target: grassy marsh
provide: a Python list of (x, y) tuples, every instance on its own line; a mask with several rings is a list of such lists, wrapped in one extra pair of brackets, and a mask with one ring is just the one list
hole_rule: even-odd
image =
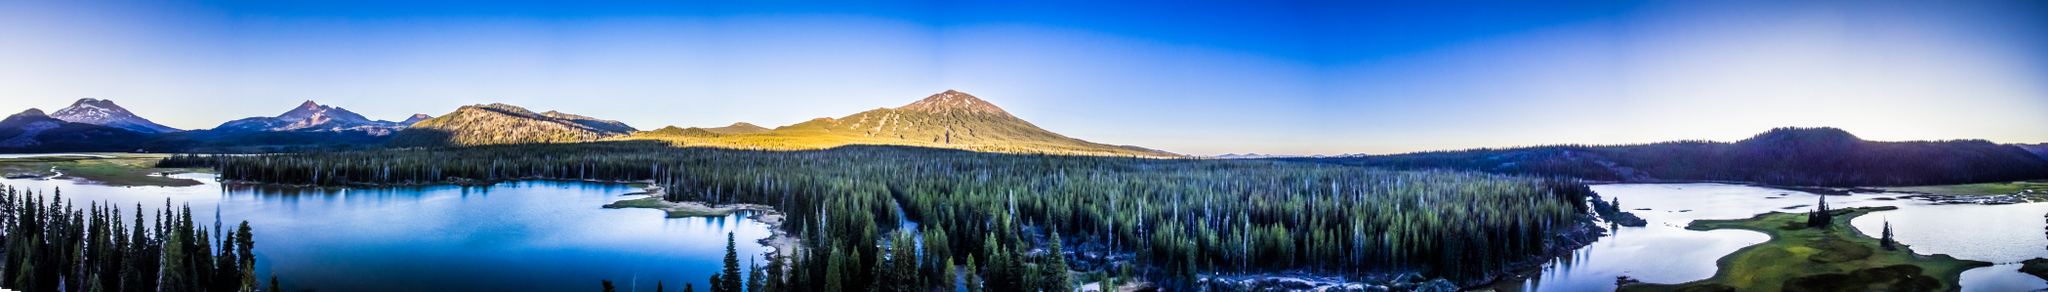
[(1693, 230), (1739, 229), (1766, 233), (1771, 240), (1741, 249), (1718, 260), (1719, 269), (1712, 278), (1681, 284), (1634, 284), (1621, 287), (1621, 291), (1958, 291), (1958, 278), (1964, 270), (1991, 265), (1985, 262), (1956, 259), (1947, 255), (1918, 255), (1902, 243), (1895, 251), (1880, 248), (1879, 239), (1865, 236), (1847, 223), (1856, 217), (1880, 210), (1874, 207), (1834, 210), (1836, 224), (1825, 228), (1805, 228), (1806, 213), (1769, 213), (1742, 220), (1696, 220), (1686, 228)]
[(203, 168), (155, 168), (156, 163), (170, 154), (106, 153), (82, 153), (96, 156), (49, 156), (10, 158), (0, 158), (0, 173), (10, 177), (24, 176), (45, 177), (61, 174), (53, 179), (80, 179), (99, 184), (118, 186), (185, 186), (200, 185), (199, 181), (188, 179), (166, 177), (161, 174), (170, 173), (195, 172), (210, 173), (214, 170)]

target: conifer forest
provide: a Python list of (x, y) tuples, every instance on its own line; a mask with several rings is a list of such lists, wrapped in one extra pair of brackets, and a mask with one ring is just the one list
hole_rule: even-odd
[[(1150, 280), (1167, 287), (1193, 287), (1201, 276), (1298, 271), (1366, 277), (1413, 273), (1459, 281), (1481, 281), (1564, 248), (1565, 236), (1592, 228), (1585, 202), (1590, 190), (1573, 180), (1444, 171), (1393, 171), (1323, 164), (1269, 161), (1172, 159), (1000, 154), (906, 147), (844, 147), (827, 150), (786, 152), (669, 147), (655, 143), (622, 142), (256, 155), (181, 155), (163, 159), (162, 167), (213, 167), (227, 180), (303, 185), (368, 186), (541, 179), (649, 181), (663, 190), (663, 200), (770, 206), (785, 217), (780, 229), (801, 242), (801, 247), (766, 264), (764, 291), (931, 291), (955, 286), (1000, 291), (1065, 291), (1083, 277)], [(1081, 258), (1075, 249), (1106, 252), (1110, 256)], [(725, 278), (713, 289), (734, 289), (736, 279)], [(723, 277), (738, 276), (737, 268), (730, 265)], [(916, 230), (901, 228), (904, 221), (919, 223)]]
[(263, 288), (256, 271), (252, 230), (246, 221), (236, 226), (220, 226), (218, 222), (212, 228), (196, 223), (189, 207), (174, 208), (167, 204), (152, 214), (145, 214), (139, 204), (128, 209), (100, 202), (89, 202), (82, 206), (63, 198), (61, 190), (35, 191), (7, 187), (0, 198), (0, 245), (6, 261), (0, 267), (0, 287), (17, 291), (189, 291), (278, 291), (274, 275), (268, 288)]

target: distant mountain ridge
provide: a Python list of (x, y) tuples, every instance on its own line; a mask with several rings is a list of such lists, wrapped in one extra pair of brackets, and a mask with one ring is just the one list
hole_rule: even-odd
[(1603, 181), (1636, 182), (1701, 181), (1739, 181), (1781, 185), (1826, 186), (1891, 186), (1996, 182), (2048, 178), (2048, 160), (2015, 146), (1976, 140), (1881, 142), (1864, 140), (1837, 128), (1777, 128), (1737, 142), (1682, 141), (1635, 145), (1600, 146), (1566, 145), (1494, 149), (1480, 149), (1322, 158), (1285, 158), (1291, 160), (1398, 169), (1447, 169), (1541, 176), (1560, 176)]
[(239, 131), (329, 131), (333, 132), (350, 131), (361, 131), (376, 136), (390, 135), (404, 124), (381, 120), (373, 120), (343, 108), (324, 105), (308, 100), (297, 107), (275, 117), (254, 117), (235, 120), (224, 123), (211, 130), (232, 132)]
[(178, 132), (182, 130), (161, 125), (147, 119), (138, 116), (109, 100), (89, 98), (84, 98), (76, 101), (69, 106), (58, 110), (47, 116), (70, 122), (92, 124), (120, 128), (142, 133), (161, 133)]
[(112, 151), (123, 152), (135, 150), (137, 146), (150, 137), (150, 134), (119, 128), (86, 123), (69, 122), (49, 116), (39, 109), (32, 108), (0, 120), (0, 152), (59, 152)]
[(1106, 145), (1072, 138), (1045, 130), (1014, 116), (991, 103), (965, 93), (949, 90), (900, 107), (875, 109), (837, 118), (820, 118), (759, 133), (722, 133), (708, 129), (694, 128), (683, 129), (671, 127), (649, 132), (638, 132), (626, 139), (663, 140), (690, 146), (777, 150), (821, 149), (849, 145), (895, 145), (958, 149), (989, 152), (1161, 157), (1176, 157), (1180, 155), (1138, 147)]
[(1230, 153), (1230, 154), (1206, 156), (1210, 158), (1225, 159), (1254, 159), (1277, 158), (1306, 157), (1310, 157), (1312, 156), (1296, 155), (1270, 154), (1247, 153), (1245, 154), (1240, 154)]
[(503, 104), (488, 104), (464, 106), (448, 114), (419, 121), (406, 128), (393, 137), (389, 145), (402, 147), (464, 146), (510, 144), (587, 142), (622, 136), (638, 130), (623, 123), (554, 111), (535, 113), (524, 108)]
[(704, 128), (704, 130), (715, 133), (732, 134), (739, 134), (758, 133), (770, 131), (771, 129), (743, 122), (738, 122), (728, 126), (713, 128)]
[(388, 141), (393, 134), (405, 127), (404, 123), (370, 119), (362, 115), (343, 108), (307, 101), (275, 117), (251, 117), (226, 122), (214, 128), (158, 135), (142, 145), (142, 150), (156, 152), (226, 152), (231, 153), (308, 151), (313, 150), (339, 150), (378, 147)]

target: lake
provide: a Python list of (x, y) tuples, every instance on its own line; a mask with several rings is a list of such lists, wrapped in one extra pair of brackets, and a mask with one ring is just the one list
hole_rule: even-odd
[(190, 205), (196, 222), (210, 227), (216, 212), (225, 227), (247, 220), (253, 228), (260, 277), (275, 272), (288, 291), (597, 291), (601, 280), (613, 280), (621, 291), (652, 291), (657, 280), (676, 292), (685, 281), (695, 283), (701, 292), (709, 276), (721, 269), (727, 232), (734, 232), (743, 265), (771, 249), (754, 242), (771, 235), (767, 225), (737, 215), (715, 218), (664, 218), (664, 212), (651, 209), (602, 209), (603, 204), (639, 196), (621, 196), (641, 190), (621, 184), (559, 181), (507, 182), (488, 187), (439, 186), (368, 189), (310, 189), (263, 187), (224, 187), (208, 174), (182, 174), (175, 177), (198, 179), (206, 184), (188, 187), (119, 187), (77, 184), (63, 180), (0, 180), (14, 188), (46, 191), (61, 187), (64, 198), (82, 206), (91, 201), (121, 205), (126, 221), (133, 222), (133, 209), (139, 202), (147, 212), (164, 207), (166, 199), (177, 205)]
[[(1716, 270), (1715, 261), (1735, 250), (1769, 240), (1765, 234), (1739, 230), (1697, 231), (1682, 229), (1694, 219), (1742, 219), (1769, 212), (1808, 212), (1820, 195), (1795, 191), (1730, 184), (1610, 184), (1591, 187), (1607, 200), (1619, 198), (1622, 209), (1635, 213), (1650, 223), (1644, 227), (1619, 227), (1602, 239), (1544, 266), (1540, 276), (1520, 283), (1502, 283), (1502, 291), (1614, 291), (1617, 277), (1625, 276), (1650, 283), (1682, 283), (1711, 277)], [(1962, 277), (1962, 291), (2026, 291), (2048, 288), (2048, 281), (2017, 272), (2019, 260), (2048, 256), (2048, 237), (2043, 236), (2048, 203), (2000, 205), (1937, 204), (1909, 199), (1886, 200), (1903, 194), (1856, 194), (1848, 196), (1827, 196), (1829, 206), (1835, 208), (1878, 206), (1898, 206), (1899, 210), (1875, 212), (1855, 219), (1850, 223), (1869, 236), (1877, 237), (1887, 219), (1893, 226), (1896, 239), (1921, 254), (1948, 254), (1959, 258), (2002, 264), (1966, 271)]]

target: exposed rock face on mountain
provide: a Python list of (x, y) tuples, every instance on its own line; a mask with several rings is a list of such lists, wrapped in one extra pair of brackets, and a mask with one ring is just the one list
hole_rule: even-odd
[(739, 134), (758, 133), (770, 131), (771, 129), (743, 122), (738, 122), (729, 126), (713, 128), (705, 128), (704, 130), (715, 133), (732, 134)]
[(968, 94), (950, 90), (901, 107), (876, 109), (838, 118), (820, 118), (759, 133), (722, 133), (708, 129), (667, 129), (639, 133), (635, 138), (666, 140), (692, 146), (782, 150), (817, 149), (857, 144), (876, 145), (897, 145), (960, 149), (989, 152), (1168, 157), (1179, 155), (1135, 147), (1105, 145), (1072, 138), (1045, 130), (1019, 118), (990, 103)]
[(508, 144), (589, 142), (607, 138), (622, 136), (637, 130), (620, 122), (557, 112), (534, 113), (523, 108), (502, 104), (464, 106), (446, 115), (417, 122), (394, 136), (389, 145), (403, 147), (459, 146)]
[(145, 140), (149, 138), (149, 134), (118, 128), (86, 123), (69, 122), (49, 116), (39, 109), (31, 109), (0, 120), (0, 152), (45, 152), (132, 151)]
[(296, 108), (276, 117), (255, 117), (236, 120), (225, 123), (211, 130), (226, 132), (268, 131), (272, 132), (291, 131), (325, 131), (334, 132), (357, 131), (376, 136), (383, 136), (395, 133), (396, 129), (405, 126), (399, 123), (380, 120), (372, 120), (343, 108), (321, 105), (311, 101), (306, 101)]
[(72, 104), (49, 115), (50, 117), (70, 122), (92, 124), (125, 129), (141, 133), (160, 133), (177, 132), (181, 130), (161, 125), (144, 118), (140, 117), (108, 100), (85, 98), (77, 101)]

